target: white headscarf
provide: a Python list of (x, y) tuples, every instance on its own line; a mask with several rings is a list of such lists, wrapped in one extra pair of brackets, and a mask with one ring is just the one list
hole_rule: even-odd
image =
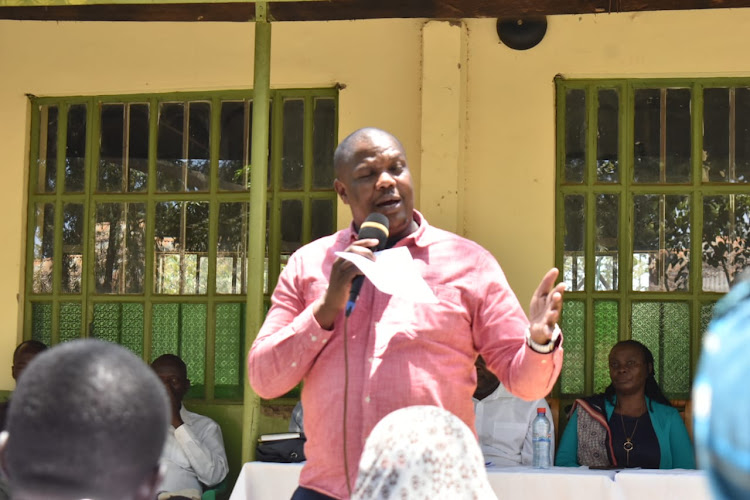
[(498, 500), (489, 484), (481, 451), (474, 435), (467, 425), (448, 411), (434, 406), (413, 406), (394, 411), (382, 419), (375, 427), (368, 438), (360, 460), (358, 477), (351, 500)]

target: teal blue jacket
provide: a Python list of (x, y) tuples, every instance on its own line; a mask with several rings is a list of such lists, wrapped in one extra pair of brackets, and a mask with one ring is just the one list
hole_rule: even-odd
[[(657, 438), (661, 454), (660, 469), (695, 469), (696, 465), (693, 446), (683, 421), (678, 412), (675, 408), (658, 403), (646, 398), (648, 411)], [(577, 416), (578, 408), (571, 415), (559, 444), (555, 462), (555, 466), (574, 467), (581, 466), (577, 461), (578, 438), (577, 433)], [(605, 401), (605, 408), (608, 422), (615, 408), (609, 401)]]

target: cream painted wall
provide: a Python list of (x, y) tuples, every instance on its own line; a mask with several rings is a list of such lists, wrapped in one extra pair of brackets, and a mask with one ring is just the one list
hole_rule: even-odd
[[(247, 88), (252, 88), (254, 28), (252, 24), (221, 23), (68, 23), (0, 21), (0, 151), (4, 152), (1, 167), (5, 175), (0, 187), (0, 229), (7, 244), (0, 246), (0, 262), (5, 263), (4, 278), (0, 283), (0, 390), (13, 388), (10, 370), (12, 351), (21, 338), (22, 320), (17, 294), (22, 294), (26, 211), (28, 103), (25, 93), (40, 95), (86, 95)], [(412, 164), (417, 182), (419, 172), (420, 44), (421, 20), (317, 23), (281, 23), (273, 25), (271, 86), (278, 88), (341, 85), (339, 129), (342, 135), (367, 125), (386, 128), (401, 138), (408, 150), (413, 152)], [(342, 207), (339, 225), (348, 225), (347, 210)]]
[[(496, 255), (523, 304), (527, 304), (537, 281), (554, 261), (554, 76), (559, 73), (569, 77), (750, 75), (750, 68), (743, 50), (749, 43), (750, 9), (552, 17), (543, 43), (528, 52), (514, 52), (498, 42), (494, 20), (466, 20), (467, 37), (452, 37), (466, 44), (459, 53), (466, 66), (465, 109), (467, 120), (460, 139), (463, 150), (451, 156), (461, 189), (456, 200), (458, 213), (457, 230), (487, 247)], [(21, 324), (17, 295), (22, 293), (28, 115), (26, 93), (41, 95), (78, 95), (248, 88), (252, 85), (253, 26), (233, 23), (67, 23), (0, 21), (0, 149), (3, 153), (0, 205), (3, 215), (0, 228), (7, 244), (0, 247), (5, 277), (0, 286), (0, 390), (13, 388), (9, 367), (12, 349), (20, 338)], [(364, 125), (383, 127), (399, 137), (407, 149), (416, 185), (420, 186), (422, 147), (422, 82), (430, 78), (422, 70), (422, 20), (373, 21), (314, 23), (280, 23), (273, 26), (271, 86), (276, 87), (330, 86), (340, 82), (340, 137)], [(348, 211), (342, 205), (338, 225), (348, 224)], [(417, 202), (417, 206), (429, 217), (434, 208)]]
[(750, 43), (750, 9), (734, 9), (564, 16), (549, 17), (547, 34), (539, 46), (527, 51), (514, 51), (499, 43), (494, 20), (469, 20), (468, 89), (468, 123), (465, 190), (463, 194), (465, 235), (490, 249), (502, 265), (511, 284), (525, 307), (544, 272), (554, 265), (555, 130), (554, 77), (558, 74), (572, 78), (630, 77), (725, 76), (750, 75), (750, 66), (744, 50)]

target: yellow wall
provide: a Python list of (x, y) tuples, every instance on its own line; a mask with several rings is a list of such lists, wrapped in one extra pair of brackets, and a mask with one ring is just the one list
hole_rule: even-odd
[[(743, 50), (749, 43), (750, 9), (553, 17), (549, 21), (548, 34), (539, 46), (527, 52), (514, 52), (498, 42), (494, 20), (470, 20), (455, 29), (441, 25), (428, 27), (423, 38), (423, 21), (412, 20), (274, 24), (273, 29), (271, 86), (290, 87), (345, 85), (340, 95), (340, 136), (366, 124), (388, 129), (400, 138), (407, 149), (417, 187), (417, 204), (426, 215), (485, 245), (496, 255), (523, 304), (527, 304), (538, 278), (554, 263), (554, 76), (585, 77), (750, 75), (750, 65)], [(252, 83), (253, 26), (233, 23), (67, 23), (0, 21), (0, 147), (4, 177), (0, 187), (0, 230), (5, 242), (0, 248), (4, 279), (0, 283), (0, 390), (13, 388), (9, 367), (12, 349), (20, 339), (23, 262), (28, 114), (27, 93), (38, 95), (74, 95), (248, 88)], [(455, 190), (448, 198), (456, 217), (435, 201)], [(458, 65), (454, 71), (438, 57), (442, 51)], [(349, 223), (345, 206), (340, 206), (339, 226)], [(446, 99), (446, 109), (436, 109), (442, 99)]]

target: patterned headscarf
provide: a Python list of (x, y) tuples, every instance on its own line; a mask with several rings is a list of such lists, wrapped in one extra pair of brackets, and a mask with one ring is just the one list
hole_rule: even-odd
[(474, 434), (461, 420), (446, 410), (432, 406), (413, 406), (394, 411), (382, 419), (375, 427), (368, 438), (359, 465), (359, 474), (351, 500), (423, 500), (497, 500), (488, 481), (482, 454)]

